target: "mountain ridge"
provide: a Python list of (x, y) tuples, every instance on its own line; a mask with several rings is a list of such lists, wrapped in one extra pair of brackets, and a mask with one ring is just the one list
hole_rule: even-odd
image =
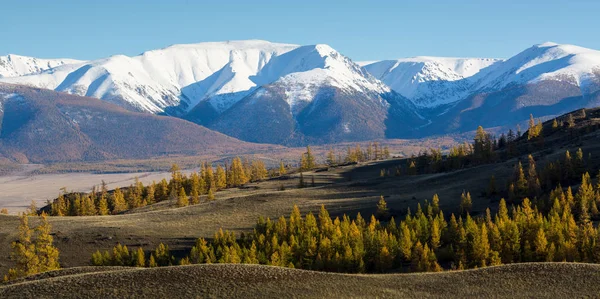
[[(258, 40), (171, 45), (161, 49), (147, 51), (132, 57), (116, 55), (103, 59), (59, 64), (48, 69), (32, 68), (35, 72), (13, 77), (1, 77), (1, 82), (31, 85), (101, 99), (133, 111), (171, 115), (189, 120), (246, 141), (292, 145), (387, 138), (409, 138), (475, 130), (476, 126), (469, 119), (481, 121), (481, 125), (513, 126), (533, 113), (536, 117), (546, 117), (593, 105), (596, 101), (596, 91), (600, 89), (600, 51), (550, 42), (534, 45), (507, 59), (481, 58), (457, 58), (423, 56), (358, 64), (326, 44), (306, 45), (281, 44)], [(496, 112), (512, 113), (519, 116), (496, 121), (486, 115)]]

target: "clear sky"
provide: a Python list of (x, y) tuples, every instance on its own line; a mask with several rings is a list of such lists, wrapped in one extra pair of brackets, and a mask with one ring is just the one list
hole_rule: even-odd
[(150, 0), (3, 0), (0, 4), (0, 55), (16, 54), (46, 58), (65, 58), (94, 59), (116, 54), (135, 55), (147, 50), (165, 47), (172, 44), (247, 39), (261, 39), (277, 42), (304, 44), (326, 43), (356, 61), (388, 59), (422, 55), (436, 56), (509, 57), (534, 44), (549, 41), (574, 44), (600, 50), (600, 0), (480, 0), (360, 1), (350, 0), (342, 1), (284, 0), (274, 1), (252, 0), (223, 0), (209, 1), (175, 0), (164, 1)]

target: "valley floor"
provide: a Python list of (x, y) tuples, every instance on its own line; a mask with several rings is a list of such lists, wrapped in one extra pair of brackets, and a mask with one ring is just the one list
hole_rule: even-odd
[(9, 213), (14, 214), (23, 211), (30, 206), (32, 200), (36, 203), (38, 207), (45, 205), (47, 200), (51, 200), (57, 197), (63, 187), (70, 191), (90, 192), (93, 186), (99, 186), (103, 180), (107, 183), (109, 188), (112, 189), (131, 185), (137, 176), (143, 184), (150, 184), (153, 180), (157, 182), (164, 178), (169, 179), (171, 174), (167, 172), (116, 173), (105, 174), (83, 173), (43, 174), (32, 174), (26, 171), (19, 172), (3, 176), (0, 176), (0, 208), (7, 208)]

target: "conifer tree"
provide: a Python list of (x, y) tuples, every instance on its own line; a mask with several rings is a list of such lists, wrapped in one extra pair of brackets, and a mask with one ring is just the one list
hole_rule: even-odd
[(387, 219), (388, 216), (389, 218), (389, 209), (388, 209), (386, 201), (385, 201), (383, 196), (380, 196), (380, 199), (378, 203), (377, 204), (377, 209), (376, 214), (378, 219)]
[(168, 200), (170, 192), (169, 193), (168, 182), (167, 183), (166, 179), (162, 179), (159, 183), (157, 187), (156, 193), (155, 198), (156, 196), (156, 201), (161, 201)]
[(155, 258), (153, 252), (150, 256), (148, 263), (148, 267), (152, 268), (157, 267), (158, 267), (158, 265)]
[(190, 204), (195, 205), (200, 203), (200, 198), (199, 189), (197, 184), (192, 184), (192, 187), (190, 195)]
[(19, 233), (19, 239), (11, 244), (12, 251), (11, 252), (11, 258), (15, 263), (15, 267), (10, 269), (8, 273), (4, 278), (4, 280), (10, 280), (34, 274), (39, 272), (40, 264), (39, 258), (36, 252), (35, 245), (32, 240), (32, 230), (29, 225), (27, 214), (24, 213), (20, 218)]
[(536, 196), (540, 194), (541, 190), (541, 184), (537, 173), (535, 161), (531, 153), (528, 157), (528, 180), (527, 180), (529, 195), (534, 196)]
[(433, 195), (431, 207), (432, 207), (432, 214), (434, 215), (438, 215), (440, 212), (441, 211), (439, 205), (439, 197), (437, 193)]
[(221, 190), (227, 187), (227, 180), (225, 171), (221, 165), (219, 165), (217, 166), (216, 175), (216, 188), (217, 190)]
[(180, 207), (188, 206), (189, 204), (189, 199), (183, 187), (181, 187), (177, 196), (177, 205)]
[(98, 214), (101, 215), (108, 215), (110, 212), (108, 207), (108, 203), (105, 195), (103, 193), (100, 197), (98, 204)]
[(116, 188), (111, 198), (112, 200), (112, 206), (113, 206), (112, 210), (114, 214), (116, 214), (120, 212), (125, 211), (127, 208), (124, 196), (120, 189), (121, 188)]
[(537, 232), (535, 241), (534, 242), (535, 252), (536, 256), (536, 260), (541, 261), (546, 261), (547, 250), (548, 242), (545, 235), (544, 230), (540, 227)]
[(302, 169), (300, 170), (310, 170), (314, 168), (316, 166), (314, 157), (312, 154), (310, 146), (307, 146), (307, 152), (302, 155), (300, 168)]
[(60, 264), (58, 263), (58, 259), (59, 253), (57, 248), (53, 244), (54, 238), (50, 234), (51, 227), (45, 212), (40, 217), (40, 225), (36, 228), (37, 236), (35, 243), (36, 252), (40, 261), (40, 267), (39, 272), (43, 272), (60, 269)]
[(385, 159), (389, 159), (390, 157), (390, 153), (389, 149), (387, 145), (385, 145), (383, 149), (383, 158)]
[(156, 183), (153, 181), (146, 189), (145, 203), (146, 202), (148, 204), (154, 204), (155, 202)]
[(573, 128), (575, 125), (575, 121), (573, 116), (571, 112), (569, 115), (568, 113), (567, 120), (567, 124), (568, 128)]
[(558, 123), (556, 118), (554, 118), (552, 124), (552, 128), (553, 130), (557, 130), (558, 128)]
[(461, 201), (460, 206), (461, 214), (465, 214), (463, 215), (470, 213), (472, 208), (472, 201), (471, 196), (469, 192), (466, 192), (466, 195), (464, 191), (463, 192), (461, 195)]
[(522, 198), (526, 196), (527, 196), (529, 190), (528, 187), (528, 182), (525, 176), (525, 175), (521, 162), (519, 162), (516, 168), (515, 175), (516, 176), (515, 181), (515, 193), (517, 197)]
[(260, 160), (255, 160), (251, 162), (251, 180), (254, 181), (259, 181), (265, 179), (267, 176), (268, 172), (266, 169), (264, 162)]
[(287, 172), (285, 165), (283, 162), (284, 161), (280, 161), (279, 167), (279, 171), (278, 172), (280, 176), (282, 176), (286, 174)]
[(135, 257), (135, 267), (145, 267), (146, 265), (145, 254), (142, 248), (140, 246), (137, 251)]
[(241, 186), (247, 183), (248, 179), (245, 173), (244, 167), (243, 167), (241, 159), (239, 157), (235, 157), (232, 162), (231, 169), (233, 185), (234, 187)]
[(215, 197), (213, 189), (209, 189), (207, 196), (207, 200), (210, 201), (216, 200), (215, 199)]

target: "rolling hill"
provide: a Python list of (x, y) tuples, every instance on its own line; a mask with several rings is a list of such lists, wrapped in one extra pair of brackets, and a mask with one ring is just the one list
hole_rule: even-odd
[(0, 295), (4, 298), (19, 298), (49, 294), (63, 298), (131, 297), (142, 298), (184, 297), (257, 298), (280, 298), (284, 297), (305, 298), (341, 297), (364, 298), (463, 298), (467, 297), (488, 298), (534, 298), (585, 297), (600, 293), (600, 266), (589, 264), (559, 263), (529, 263), (484, 268), (475, 270), (420, 274), (359, 275), (325, 273), (268, 266), (224, 264), (183, 266), (160, 268), (89, 268), (60, 270), (39, 275), (36, 280), (17, 282), (0, 287)]

